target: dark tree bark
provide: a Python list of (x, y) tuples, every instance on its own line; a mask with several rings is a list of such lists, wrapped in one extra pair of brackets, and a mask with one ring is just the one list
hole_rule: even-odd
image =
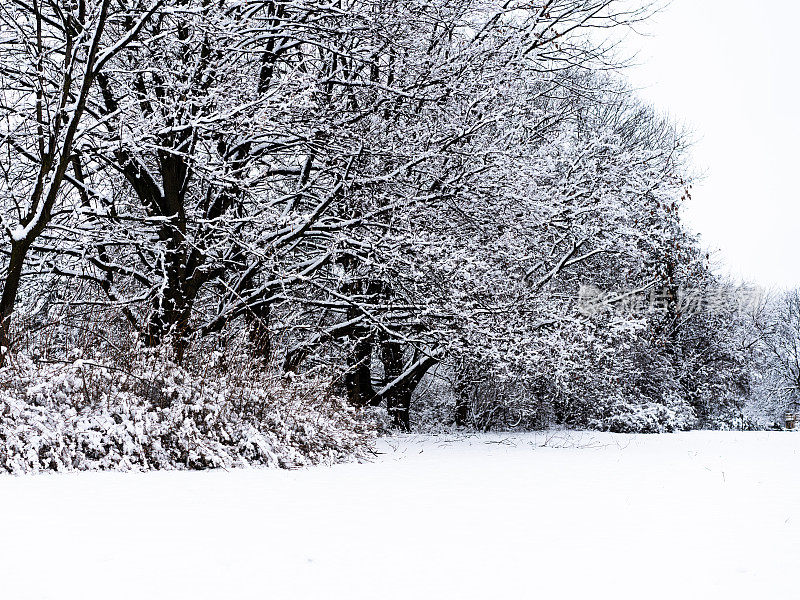
[(11, 321), (14, 311), (25, 259), (30, 243), (24, 240), (12, 244), (8, 268), (4, 284), (2, 296), (0, 296), (0, 348), (0, 365), (2, 365), (5, 355), (11, 348), (12, 343), (10, 331)]
[(466, 426), (467, 424), (469, 409), (469, 404), (466, 392), (461, 391), (457, 394), (455, 412), (455, 424), (458, 426)]
[(371, 372), (371, 361), (373, 348), (372, 335), (368, 328), (359, 328), (353, 332), (355, 339), (353, 350), (348, 357), (348, 370), (344, 379), (347, 391), (348, 401), (355, 406), (363, 407), (371, 404), (375, 397), (375, 391), (372, 385)]
[[(393, 340), (388, 340), (383, 342), (381, 349), (381, 358), (384, 369), (384, 388), (402, 376), (405, 367), (404, 354), (404, 349), (401, 343)], [(407, 431), (410, 425), (408, 413), (410, 408), (410, 395), (407, 402), (404, 386), (398, 385), (389, 388), (385, 396), (387, 411), (391, 418), (393, 425)]]
[[(403, 361), (402, 347), (396, 342), (388, 342), (382, 354), (385, 367), (389, 365), (389, 371), (386, 378), (387, 382), (378, 394), (379, 398), (386, 400), (387, 407), (393, 426), (404, 431), (410, 431), (410, 408), (413, 395), (425, 374), (439, 361), (436, 357), (426, 356), (420, 359), (414, 357), (410, 363)], [(389, 373), (394, 374), (400, 372), (391, 379)]]
[(271, 312), (271, 304), (262, 304), (252, 310), (248, 315), (251, 322), (249, 333), (249, 340), (256, 356), (265, 361), (270, 360), (272, 353), (272, 343), (269, 325)]

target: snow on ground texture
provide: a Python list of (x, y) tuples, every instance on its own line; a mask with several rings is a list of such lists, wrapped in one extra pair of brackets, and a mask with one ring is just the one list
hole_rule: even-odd
[(800, 433), (694, 433), (656, 436), (632, 436), (590, 433), (490, 435), (459, 438), (410, 436), (381, 441), (381, 454), (374, 464), (350, 464), (286, 472), (266, 469), (203, 472), (87, 473), (0, 478), (0, 596), (5, 600), (35, 598), (84, 599), (404, 598), (798, 598), (794, 580), (800, 569)]

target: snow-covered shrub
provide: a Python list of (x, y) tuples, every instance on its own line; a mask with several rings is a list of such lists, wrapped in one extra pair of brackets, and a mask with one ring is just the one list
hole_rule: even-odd
[(455, 425), (456, 395), (449, 382), (445, 370), (438, 366), (434, 373), (430, 374), (423, 379), (412, 399), (410, 410), (412, 430), (419, 433), (434, 434), (452, 433), (456, 429)]
[(38, 363), (21, 354), (0, 371), (0, 472), (22, 473), (52, 470), (206, 469), (259, 465), (288, 468), (319, 463), (332, 463), (366, 455), (375, 433), (374, 424), (358, 415), (330, 391), (330, 382), (317, 372), (306, 377), (275, 378), (260, 369), (228, 371), (211, 366), (203, 370), (178, 367), (154, 351), (141, 349), (124, 371), (108, 361), (76, 360), (67, 364)]
[(591, 421), (590, 426), (594, 429), (619, 433), (661, 433), (672, 432), (691, 429), (695, 419), (690, 409), (680, 404), (668, 406), (651, 402), (635, 403), (619, 401), (610, 406), (605, 416)]
[(480, 365), (462, 365), (439, 365), (436, 371), (424, 379), (412, 401), (411, 409), (413, 429), (421, 433), (448, 433), (458, 429), (489, 431), (518, 429), (523, 430), (533, 430), (545, 428), (551, 424), (548, 404), (543, 399), (541, 381), (516, 379), (502, 376), (489, 372)]

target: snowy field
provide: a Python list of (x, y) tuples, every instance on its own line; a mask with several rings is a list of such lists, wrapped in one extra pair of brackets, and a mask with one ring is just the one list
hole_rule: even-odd
[(270, 470), (128, 474), (91, 473), (21, 477), (0, 476), (0, 599), (136, 599), (425, 598), (798, 598), (800, 589), (792, 580), (800, 577), (800, 433), (694, 433), (648, 437), (587, 433), (425, 438), (412, 436), (382, 441), (376, 462), (286, 472)]

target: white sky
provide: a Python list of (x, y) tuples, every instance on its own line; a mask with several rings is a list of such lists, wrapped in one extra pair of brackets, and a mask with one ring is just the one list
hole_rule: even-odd
[(695, 167), (706, 176), (695, 184), (693, 198), (685, 213), (686, 222), (702, 236), (703, 243), (714, 251), (724, 271), (769, 286), (800, 287), (800, 194), (795, 183), (800, 172), (800, 3), (795, 0), (674, 0), (666, 9), (638, 29), (648, 36), (628, 36), (625, 44), (638, 53), (635, 66), (627, 73), (643, 98), (693, 130), (696, 143), (692, 151)]

